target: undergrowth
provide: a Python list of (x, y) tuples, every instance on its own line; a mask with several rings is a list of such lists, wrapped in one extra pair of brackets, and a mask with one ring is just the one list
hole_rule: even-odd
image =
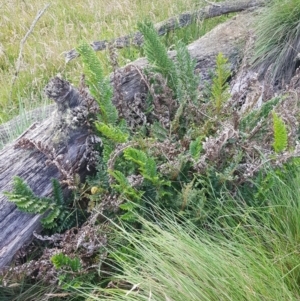
[(79, 289), (86, 300), (222, 300), (298, 300), (299, 296), (300, 267), (298, 261), (300, 200), (299, 195), (299, 159), (285, 166), (284, 170), (264, 169), (272, 183), (269, 187), (257, 186), (264, 191), (265, 205), (255, 207), (251, 204), (251, 198), (255, 197), (255, 193), (248, 195), (250, 199), (246, 200), (241, 190), (232, 200), (231, 192), (227, 191), (218, 201), (226, 204), (207, 228), (199, 228), (189, 220), (170, 212), (156, 208), (150, 213), (155, 215), (155, 220), (149, 221), (140, 215), (136, 217), (142, 227), (138, 229), (124, 224), (112, 224), (120, 241), (109, 249), (110, 257), (116, 261), (113, 266), (118, 268), (112, 272), (109, 285), (105, 288), (97, 286), (86, 286)]
[[(32, 279), (44, 279), (45, 283), (57, 283), (57, 289), (67, 293), (66, 299), (76, 297), (83, 300), (299, 300), (298, 234), (299, 206), (299, 162), (294, 158), (299, 156), (298, 130), (299, 108), (297, 87), (291, 82), (284, 97), (276, 95), (249, 113), (237, 109), (230, 100), (228, 81), (231, 75), (228, 60), (220, 52), (206, 94), (199, 90), (197, 76), (194, 72), (195, 64), (182, 41), (175, 41), (176, 57), (174, 61), (168, 58), (167, 49), (157, 35), (151, 22), (140, 22), (138, 27), (145, 37), (144, 52), (150, 64), (148, 68), (140, 71), (149, 90), (144, 99), (136, 97), (134, 104), (122, 103), (122, 94), (116, 107), (112, 101), (112, 90), (102, 65), (97, 56), (85, 42), (77, 48), (81, 55), (91, 96), (99, 104), (99, 112), (95, 117), (94, 129), (103, 141), (103, 155), (99, 159), (96, 176), (89, 179), (79, 193), (90, 203), (91, 216), (80, 228), (70, 229), (61, 235), (58, 243), (55, 236), (49, 238), (54, 247), (46, 248), (42, 258), (9, 269), (7, 278), (12, 282), (23, 274)], [(22, 192), (11, 194), (15, 202), (24, 201), (25, 209), (37, 198), (23, 185)], [(118, 82), (114, 82), (114, 89), (118, 91)], [(43, 262), (45, 269), (38, 268)]]

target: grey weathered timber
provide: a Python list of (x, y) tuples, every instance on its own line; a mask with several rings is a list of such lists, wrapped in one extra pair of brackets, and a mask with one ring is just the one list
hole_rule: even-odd
[[(29, 141), (33, 142), (41, 148), (48, 146), (50, 150), (54, 148), (56, 155), (61, 155), (65, 172), (71, 172), (84, 155), (87, 146), (86, 141), (89, 136), (89, 130), (83, 123), (67, 126), (68, 122), (62, 122), (73, 120), (72, 112), (83, 105), (82, 94), (67, 82), (56, 78), (51, 80), (46, 89), (46, 94), (55, 101), (59, 109), (41, 123), (34, 124), (22, 137), (5, 147), (0, 153), (0, 269), (9, 264), (20, 247), (31, 240), (33, 231), (40, 229), (40, 216), (20, 212), (14, 205), (8, 202), (2, 192), (11, 190), (13, 176), (17, 175), (23, 178), (38, 196), (51, 196), (51, 178), (54, 177), (63, 180), (65, 176), (58, 169), (55, 165), (46, 165), (47, 156), (36, 147), (30, 147)], [(214, 68), (216, 55), (221, 51), (229, 60), (231, 71), (237, 70), (243, 54), (243, 43), (247, 36), (248, 30), (253, 22), (254, 13), (248, 13), (237, 16), (218, 26), (199, 40), (189, 45), (188, 49), (192, 56), (197, 62), (197, 71), (199, 75), (199, 81), (209, 80), (209, 71)], [(123, 103), (134, 103), (137, 94), (147, 93), (147, 86), (141, 76), (141, 68), (147, 67), (147, 60), (140, 59), (121, 69), (111, 76), (111, 81), (117, 83), (118, 88), (114, 95), (114, 103), (119, 104), (121, 94)], [(86, 167), (89, 162), (83, 161), (76, 172), (83, 178), (87, 172)], [(170, 51), (170, 57), (174, 58), (175, 53)], [(59, 126), (62, 123), (66, 126)]]
[[(237, 1), (232, 1), (213, 4), (205, 7), (193, 12), (186, 12), (159, 23), (155, 25), (155, 27), (159, 35), (161, 36), (172, 30), (188, 26), (197, 21), (200, 21), (230, 13), (239, 12), (249, 9), (253, 8), (257, 8), (265, 5), (268, 0), (235, 0)], [(137, 46), (141, 46), (143, 42), (143, 35), (139, 32), (127, 35), (110, 40), (95, 41), (90, 44), (95, 51), (101, 51), (105, 49), (110, 44), (117, 48), (123, 48), (127, 47), (131, 45)], [(66, 62), (68, 62), (75, 58), (79, 56), (79, 55), (75, 49), (65, 52), (65, 58)]]
[(25, 243), (31, 240), (33, 231), (40, 229), (40, 216), (31, 214), (23, 213), (16, 209), (15, 205), (7, 201), (3, 193), (5, 191), (10, 191), (12, 187), (12, 177), (17, 176), (23, 178), (32, 189), (36, 195), (43, 197), (51, 195), (52, 191), (51, 178), (57, 178), (64, 182), (72, 182), (72, 176), (77, 172), (83, 179), (87, 172), (86, 166), (89, 163), (83, 160), (79, 163), (86, 150), (86, 140), (89, 135), (88, 127), (83, 124), (72, 123), (72, 109), (79, 107), (82, 98), (78, 91), (67, 82), (55, 77), (48, 85), (46, 94), (53, 99), (54, 99), (59, 109), (50, 117), (40, 124), (34, 124), (18, 139), (4, 148), (0, 153), (0, 230), (0, 268), (10, 263), (17, 250)]

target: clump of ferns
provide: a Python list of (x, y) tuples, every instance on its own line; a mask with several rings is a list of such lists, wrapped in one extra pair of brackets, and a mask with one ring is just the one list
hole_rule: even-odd
[[(132, 216), (130, 211), (137, 205), (141, 205), (145, 199), (164, 200), (166, 206), (183, 207), (174, 201), (174, 195), (179, 195), (182, 203), (187, 191), (194, 191), (193, 173), (214, 174), (214, 183), (231, 183), (244, 181), (256, 173), (266, 160), (276, 161), (287, 148), (288, 144), (286, 138), (288, 132), (283, 114), (276, 115), (273, 111), (283, 100), (278, 97), (270, 100), (259, 109), (253, 111), (245, 116), (239, 116), (228, 103), (228, 87), (227, 80), (230, 75), (226, 60), (221, 53), (217, 57), (215, 74), (212, 79), (210, 101), (204, 104), (199, 97), (198, 78), (194, 73), (195, 63), (190, 57), (186, 47), (179, 42), (176, 46), (177, 54), (175, 62), (170, 59), (165, 48), (160, 41), (152, 24), (141, 22), (138, 26), (145, 38), (144, 49), (151, 66), (147, 81), (150, 92), (148, 107), (152, 109), (147, 113), (150, 128), (146, 132), (129, 130), (125, 122), (117, 117), (118, 113), (111, 103), (112, 92), (103, 77), (101, 66), (92, 50), (88, 46), (84, 46), (83, 51), (79, 49), (87, 67), (92, 94), (95, 98), (102, 99), (99, 119), (96, 123), (96, 128), (104, 138), (104, 155), (101, 161), (100, 183), (92, 188), (92, 193), (100, 199), (101, 196), (116, 195), (119, 200), (116, 204), (124, 203), (120, 206), (126, 212), (124, 218), (129, 220)], [(104, 91), (111, 91), (107, 93), (100, 92), (104, 84)]]

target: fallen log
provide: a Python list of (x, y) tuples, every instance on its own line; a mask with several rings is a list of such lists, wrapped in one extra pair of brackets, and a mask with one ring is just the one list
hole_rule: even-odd
[[(159, 23), (155, 25), (158, 35), (162, 36), (163, 35), (170, 31), (188, 26), (198, 21), (202, 21), (206, 19), (212, 18), (226, 14), (243, 11), (248, 9), (262, 7), (268, 0), (241, 0), (239, 1), (232, 1), (220, 3), (215, 3), (200, 9), (194, 12), (186, 12)], [(94, 51), (101, 51), (106, 49), (108, 45), (112, 45), (117, 48), (123, 48), (127, 47), (131, 45), (136, 46), (141, 46), (143, 42), (143, 35), (139, 32), (135, 32), (135, 33), (109, 40), (94, 41), (90, 44)], [(67, 63), (79, 56), (78, 52), (74, 49), (64, 52), (66, 64)]]
[[(45, 90), (47, 96), (55, 101), (57, 108), (50, 117), (40, 123), (34, 123), (23, 135), (0, 151), (0, 269), (9, 264), (20, 247), (31, 241), (33, 231), (39, 230), (41, 216), (24, 213), (17, 210), (14, 204), (8, 202), (2, 192), (11, 190), (13, 176), (21, 176), (38, 196), (48, 196), (52, 194), (51, 178), (58, 178), (66, 186), (71, 186), (75, 172), (83, 181), (88, 172), (91, 156), (91, 144), (100, 142), (90, 134), (89, 127), (86, 121), (86, 114), (87, 102), (91, 99), (87, 96), (85, 88), (78, 90), (69, 83), (57, 77), (50, 81)], [(218, 26), (199, 40), (189, 45), (188, 49), (192, 56), (197, 62), (197, 68), (199, 75), (199, 81), (209, 81), (210, 70), (215, 67), (215, 57), (221, 51), (229, 60), (231, 71), (237, 70), (243, 53), (243, 42), (246, 38), (248, 30), (253, 22), (254, 14), (248, 13), (237, 16)], [(110, 77), (115, 86), (113, 103), (118, 104), (120, 95), (122, 95), (122, 102), (129, 105), (135, 101), (138, 95), (147, 94), (147, 85), (144, 81), (141, 70), (147, 65), (146, 59), (140, 59), (121, 69)], [(170, 57), (174, 57), (175, 53), (170, 51)]]

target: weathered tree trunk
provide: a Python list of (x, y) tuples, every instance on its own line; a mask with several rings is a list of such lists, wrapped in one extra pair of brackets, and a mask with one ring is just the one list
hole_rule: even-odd
[[(46, 94), (56, 102), (58, 108), (56, 112), (42, 123), (35, 124), (16, 141), (8, 145), (0, 153), (0, 269), (9, 264), (20, 247), (31, 240), (33, 231), (40, 228), (40, 216), (23, 213), (16, 209), (15, 205), (8, 202), (2, 192), (11, 190), (13, 176), (21, 176), (38, 196), (50, 196), (52, 191), (50, 178), (58, 178), (65, 183), (72, 185), (73, 176), (76, 172), (83, 180), (87, 173), (88, 159), (87, 153), (91, 148), (91, 142), (89, 130), (85, 117), (86, 102), (89, 98), (85, 94), (81, 93), (67, 82), (58, 78), (53, 78), (46, 88)], [(197, 70), (199, 74), (199, 81), (209, 80), (209, 71), (215, 67), (215, 57), (221, 51), (229, 60), (230, 66), (232, 71), (236, 70), (242, 56), (243, 42), (246, 38), (248, 30), (253, 22), (253, 13), (248, 13), (234, 18), (219, 26), (197, 41), (191, 44), (188, 48), (192, 56), (197, 62)], [(114, 102), (118, 104), (118, 97), (122, 96), (122, 101), (126, 103), (134, 102), (137, 94), (147, 93), (147, 86), (142, 79), (140, 68), (146, 67), (147, 63), (146, 59), (140, 59), (123, 68), (110, 78), (118, 87), (114, 97)], [(170, 52), (170, 56), (174, 57), (174, 52)]]

